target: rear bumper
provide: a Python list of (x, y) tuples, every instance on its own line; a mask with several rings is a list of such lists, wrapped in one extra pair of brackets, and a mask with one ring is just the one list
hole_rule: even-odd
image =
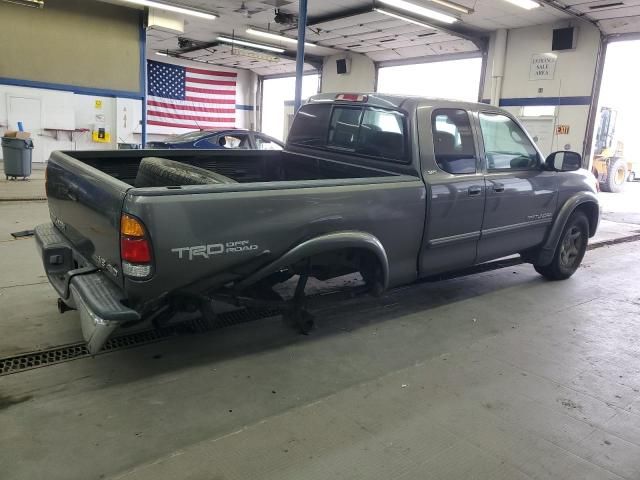
[(41, 255), (45, 271), (50, 282), (66, 305), (79, 311), (83, 335), (90, 353), (98, 353), (110, 336), (121, 324), (140, 320), (140, 314), (123, 303), (125, 299), (124, 293), (97, 268), (85, 260), (72, 246), (52, 223), (38, 225), (35, 230), (36, 245)]

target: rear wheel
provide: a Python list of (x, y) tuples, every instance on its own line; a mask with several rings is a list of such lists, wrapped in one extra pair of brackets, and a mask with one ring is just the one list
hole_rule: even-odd
[(607, 178), (605, 182), (601, 184), (603, 191), (615, 193), (621, 192), (627, 179), (627, 173), (626, 162), (621, 158), (616, 159), (612, 159), (607, 174)]
[(589, 224), (586, 215), (582, 212), (574, 212), (566, 224), (555, 251), (554, 256), (550, 264), (542, 266), (538, 265), (534, 265), (535, 270), (543, 276), (551, 280), (562, 280), (571, 277), (579, 267), (586, 251), (589, 234)]

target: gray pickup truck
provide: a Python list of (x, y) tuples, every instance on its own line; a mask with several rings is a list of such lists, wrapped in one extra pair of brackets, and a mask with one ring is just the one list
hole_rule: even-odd
[[(483, 104), (372, 94), (324, 94), (313, 97), (296, 115), (284, 151), (146, 150), (54, 152), (48, 162), (46, 187), (52, 223), (36, 227), (36, 239), (49, 280), (60, 296), (59, 310), (78, 309), (89, 351), (98, 352), (112, 333), (148, 322), (157, 325), (185, 310), (215, 319), (214, 299), (242, 305), (280, 304), (288, 319), (304, 333), (312, 327), (312, 317), (304, 307), (307, 278), (323, 281), (359, 271), (362, 278), (360, 289), (374, 294), (436, 274), (459, 269), (516, 253), (548, 279), (566, 279), (576, 271), (600, 220), (595, 178), (583, 168), (580, 154), (566, 151), (553, 153), (545, 160), (517, 120), (504, 110)], [(285, 281), (297, 282), (294, 294), (285, 300), (272, 288)]]

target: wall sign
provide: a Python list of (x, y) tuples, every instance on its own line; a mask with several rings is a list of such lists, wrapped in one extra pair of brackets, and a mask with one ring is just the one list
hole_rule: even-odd
[(559, 135), (565, 135), (569, 134), (570, 128), (570, 126), (568, 125), (557, 125), (556, 128), (556, 134)]
[(557, 61), (557, 56), (552, 53), (544, 53), (542, 54), (536, 54), (532, 55), (530, 67), (530, 80), (553, 80)]

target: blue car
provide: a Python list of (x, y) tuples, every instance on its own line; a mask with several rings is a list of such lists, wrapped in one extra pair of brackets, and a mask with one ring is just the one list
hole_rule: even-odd
[(184, 134), (173, 136), (163, 141), (147, 142), (147, 148), (158, 149), (246, 149), (269, 150), (282, 150), (284, 144), (280, 141), (274, 138), (259, 132), (241, 129), (231, 129), (227, 130), (205, 130), (189, 132)]

